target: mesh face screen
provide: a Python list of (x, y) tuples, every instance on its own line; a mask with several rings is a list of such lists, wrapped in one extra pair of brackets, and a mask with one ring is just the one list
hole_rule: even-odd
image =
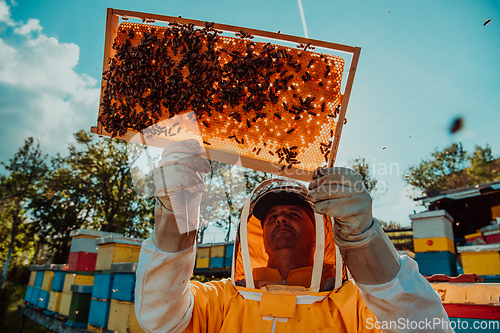
[(253, 41), (244, 34), (237, 38), (221, 36), (220, 32), (209, 27), (197, 29), (190, 25), (171, 24), (167, 27), (124, 22), (119, 25), (114, 45), (115, 55), (110, 59), (109, 68), (103, 75), (105, 84), (101, 99), (99, 122), (107, 132), (119, 137), (128, 131), (141, 131), (147, 136), (156, 136), (176, 140), (195, 138), (203, 142), (207, 148), (232, 151), (240, 155), (279, 164), (281, 169), (293, 167), (312, 171), (328, 160), (332, 138), (335, 132), (342, 97), (340, 88), (344, 69), (344, 59), (334, 56), (308, 51), (308, 46), (294, 48)]

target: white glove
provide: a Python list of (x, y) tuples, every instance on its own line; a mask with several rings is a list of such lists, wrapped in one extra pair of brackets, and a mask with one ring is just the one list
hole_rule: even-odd
[(353, 277), (357, 283), (368, 285), (377, 285), (389, 282), (397, 275), (400, 267), (399, 257), (392, 243), (380, 226), (378, 222), (372, 215), (372, 199), (365, 187), (361, 175), (350, 169), (339, 167), (316, 169), (313, 175), (313, 180), (309, 186), (308, 200), (313, 203), (314, 212), (325, 214), (335, 219), (334, 230), (335, 242), (339, 248), (343, 258)]
[(186, 233), (197, 229), (199, 220), (201, 197), (205, 189), (205, 185), (201, 174), (210, 172), (210, 164), (204, 159), (197, 155), (200, 151), (200, 147), (198, 141), (194, 139), (190, 139), (176, 142), (167, 146), (162, 153), (162, 157), (154, 173), (155, 195), (157, 202), (155, 209), (155, 216), (161, 216), (161, 212), (169, 214), (174, 214), (180, 233)]
[(373, 218), (372, 213), (372, 199), (365, 187), (361, 175), (351, 169), (340, 167), (335, 167), (331, 168), (319, 168), (314, 171), (313, 180), (309, 186), (308, 200), (313, 203), (313, 208), (317, 213), (324, 214), (335, 218), (335, 234), (342, 239), (348, 241), (353, 236), (359, 235), (371, 227)]

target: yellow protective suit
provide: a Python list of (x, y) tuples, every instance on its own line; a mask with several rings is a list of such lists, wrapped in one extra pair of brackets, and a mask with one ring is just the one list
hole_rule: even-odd
[[(248, 201), (243, 210), (240, 225), (235, 243), (231, 279), (208, 283), (190, 282), (196, 257), (196, 247), (177, 253), (167, 253), (158, 249), (151, 238), (143, 242), (136, 275), (135, 310), (140, 325), (147, 332), (250, 332), (388, 332), (454, 332), (441, 326), (448, 320), (439, 296), (419, 273), (416, 263), (406, 256), (400, 258), (400, 269), (393, 281), (380, 285), (356, 285), (353, 280), (349, 280), (341, 262), (341, 257), (334, 244), (333, 227), (329, 219), (315, 214), (316, 244), (313, 267), (305, 267), (291, 271), (286, 280), (282, 280), (278, 271), (267, 267), (268, 256), (264, 249), (261, 222), (250, 214)], [(378, 222), (371, 227), (378, 227)]]

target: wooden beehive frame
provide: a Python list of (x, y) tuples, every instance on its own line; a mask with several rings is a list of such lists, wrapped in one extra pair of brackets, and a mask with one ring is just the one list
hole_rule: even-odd
[[(288, 35), (215, 23), (212, 28), (228, 32), (238, 32), (243, 31), (254, 36), (306, 45), (307, 44), (335, 51), (339, 51), (352, 55), (338, 119), (329, 156), (329, 166), (334, 164), (338, 148), (346, 111), (354, 79), (356, 68), (361, 48)], [(295, 166), (283, 169), (275, 163), (246, 156), (240, 156), (234, 152), (219, 150), (205, 146), (205, 151), (200, 155), (210, 159), (232, 164), (236, 164), (244, 167), (284, 176), (300, 180), (310, 181), (312, 177), (312, 172)], [(109, 59), (114, 56), (113, 44), (118, 32), (120, 17), (134, 18), (146, 21), (175, 22), (181, 24), (192, 24), (201, 28), (205, 25), (204, 21), (193, 20), (182, 18), (107, 8), (107, 12), (103, 67), (103, 71), (107, 71), (109, 67)], [(144, 136), (132, 131), (128, 132), (117, 138), (162, 148), (173, 141), (166, 138), (155, 136), (146, 140)], [(113, 135), (105, 130), (101, 123), (91, 128), (91, 132), (101, 135), (113, 137)], [(103, 79), (101, 87), (101, 99), (106, 84)]]

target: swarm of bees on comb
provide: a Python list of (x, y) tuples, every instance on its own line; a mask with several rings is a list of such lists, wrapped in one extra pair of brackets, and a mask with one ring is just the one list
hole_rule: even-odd
[(235, 37), (224, 36), (208, 22), (201, 29), (189, 24), (170, 23), (166, 26), (121, 22), (113, 46), (115, 53), (109, 61), (109, 69), (103, 73), (104, 86), (98, 120), (105, 130), (115, 136), (122, 136), (128, 131), (142, 132), (146, 136), (157, 136), (175, 139), (198, 138), (201, 133), (203, 143), (210, 148), (233, 151), (239, 154), (280, 164), (280, 171), (293, 166), (308, 170), (313, 170), (328, 160), (342, 100), (340, 88), (345, 61), (340, 57), (312, 52), (312, 45), (299, 45), (295, 48), (253, 41), (253, 36), (243, 31), (237, 32)]

